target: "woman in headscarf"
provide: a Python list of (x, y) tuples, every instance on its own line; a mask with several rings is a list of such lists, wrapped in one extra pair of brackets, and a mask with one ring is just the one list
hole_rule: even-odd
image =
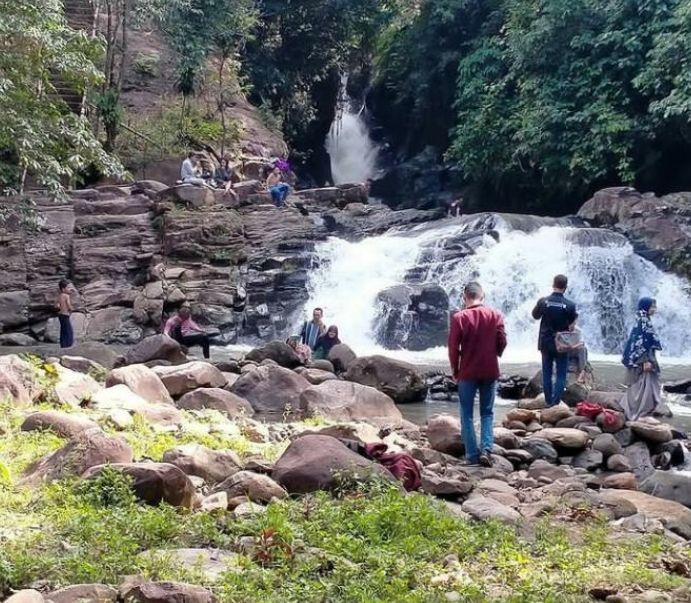
[(341, 342), (338, 336), (338, 327), (332, 324), (327, 330), (327, 332), (318, 339), (314, 351), (314, 359), (327, 359), (330, 351), (334, 345), (341, 344)]
[(632, 420), (651, 415), (661, 400), (660, 368), (656, 358), (656, 351), (663, 349), (650, 317), (656, 312), (656, 301), (652, 298), (644, 297), (639, 300), (635, 324), (631, 331), (625, 347), (622, 362), (627, 369), (626, 382), (629, 387), (622, 401), (622, 405), (627, 419)]

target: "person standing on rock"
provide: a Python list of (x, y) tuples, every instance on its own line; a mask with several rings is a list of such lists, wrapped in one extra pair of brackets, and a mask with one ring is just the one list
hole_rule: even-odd
[(300, 335), (302, 343), (310, 347), (310, 349), (314, 351), (320, 337), (326, 333), (326, 327), (323, 321), (323, 312), (322, 308), (315, 308), (313, 311), (313, 316), (312, 321), (305, 321), (301, 330)]
[(202, 346), (203, 355), (205, 359), (210, 359), (210, 340), (209, 336), (191, 317), (191, 307), (187, 304), (183, 304), (178, 311), (176, 315), (167, 320), (164, 329), (164, 334), (171, 337), (186, 347), (198, 346)]
[[(538, 341), (538, 348), (542, 356), (543, 389), (547, 406), (558, 405), (566, 386), (569, 356), (567, 352), (561, 352), (557, 350), (557, 337), (559, 333), (568, 332), (578, 316), (575, 303), (564, 296), (569, 282), (565, 275), (556, 275), (553, 280), (553, 290), (552, 294), (539, 300), (532, 312), (533, 319), (541, 320)], [(556, 377), (553, 384), (553, 377), (556, 366)]]
[(651, 415), (661, 400), (660, 368), (656, 358), (656, 352), (662, 349), (661, 343), (652, 323), (651, 318), (656, 311), (656, 301), (652, 298), (645, 297), (639, 300), (635, 324), (631, 331), (623, 353), (622, 362), (627, 369), (626, 383), (629, 387), (626, 394), (621, 401), (627, 420), (634, 420)]
[[(455, 314), (451, 319), (448, 343), (448, 352), (452, 374), (458, 385), (461, 419), (461, 431), (467, 461), (472, 464), (492, 465), (491, 451), (493, 444), (493, 410), (497, 380), (500, 374), (498, 360), (506, 348), (507, 342), (503, 314), (483, 304), (484, 293), (479, 283), (471, 282), (465, 286), (463, 294), (464, 308)], [(473, 421), (473, 412), (475, 396), (478, 392), (481, 422), (480, 439), (480, 447), (478, 448)]]
[(58, 312), (58, 317), (60, 328), (60, 334), (59, 339), (61, 348), (68, 348), (74, 346), (74, 340), (73, 329), (71, 323), (71, 314), (73, 310), (69, 292), (70, 282), (62, 278), (59, 282), (59, 293), (56, 300), (55, 306)]

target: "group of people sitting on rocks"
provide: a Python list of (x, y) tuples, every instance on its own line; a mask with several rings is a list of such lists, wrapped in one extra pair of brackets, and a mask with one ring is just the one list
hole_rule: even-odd
[[(191, 150), (182, 163), (180, 171), (180, 182), (200, 186), (204, 186), (215, 189), (223, 189), (225, 194), (237, 200), (237, 195), (233, 185), (243, 179), (232, 165), (230, 157), (226, 156), (222, 158), (218, 167), (214, 167), (209, 159)], [(291, 188), (287, 181), (287, 176), (290, 172), (290, 165), (285, 159), (277, 159), (265, 180), (265, 187), (270, 194), (275, 205), (279, 208), (284, 207)]]
[(327, 328), (323, 320), (323, 308), (314, 308), (312, 316), (312, 320), (305, 321), (302, 327), (299, 335), (289, 337), (286, 342), (296, 353), (303, 364), (307, 364), (314, 360), (323, 360), (327, 359), (332, 348), (336, 345), (341, 343), (337, 325), (332, 325)]
[[(457, 382), (460, 403), (461, 429), (466, 459), (471, 464), (492, 465), (494, 402), (497, 380), (500, 374), (498, 361), (507, 346), (507, 340), (503, 316), (500, 312), (484, 305), (484, 293), (480, 283), (472, 282), (466, 285), (463, 292), (463, 308), (452, 317), (448, 342), (448, 352), (452, 375)], [(575, 363), (579, 378), (583, 379), (587, 358), (587, 352), (580, 332), (576, 326), (578, 315), (576, 304), (565, 296), (569, 280), (563, 275), (556, 275), (551, 294), (538, 300), (531, 317), (540, 321), (538, 345), (542, 358), (542, 375), (545, 403), (548, 408), (559, 404), (565, 391), (570, 361)], [(627, 370), (626, 383), (629, 387), (621, 403), (627, 419), (634, 420), (651, 415), (661, 400), (660, 370), (655, 352), (663, 349), (650, 318), (656, 312), (656, 301), (646, 296), (639, 301), (635, 324), (624, 347), (622, 361)], [(478, 393), (481, 423), (479, 447), (473, 424), (474, 399)]]

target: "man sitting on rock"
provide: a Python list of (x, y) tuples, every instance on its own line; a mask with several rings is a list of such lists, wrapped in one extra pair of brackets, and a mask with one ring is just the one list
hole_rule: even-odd
[(206, 182), (200, 175), (200, 171), (197, 160), (195, 162), (196, 156), (194, 152), (189, 152), (186, 159), (182, 162), (180, 176), (182, 182), (199, 186), (206, 186)]
[(210, 343), (209, 336), (191, 317), (191, 309), (188, 303), (184, 303), (180, 308), (176, 314), (167, 320), (164, 329), (164, 334), (169, 336), (177, 341), (185, 347), (200, 346), (202, 347), (204, 358), (209, 360), (210, 356)]

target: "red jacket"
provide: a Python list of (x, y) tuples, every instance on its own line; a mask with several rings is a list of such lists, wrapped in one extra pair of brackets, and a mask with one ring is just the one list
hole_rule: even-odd
[(502, 354), (507, 344), (503, 314), (493, 309), (482, 305), (478, 305), (458, 311), (451, 319), (448, 347), (449, 359), (454, 378), (458, 381), (463, 380), (495, 380), (500, 376), (498, 359)]

